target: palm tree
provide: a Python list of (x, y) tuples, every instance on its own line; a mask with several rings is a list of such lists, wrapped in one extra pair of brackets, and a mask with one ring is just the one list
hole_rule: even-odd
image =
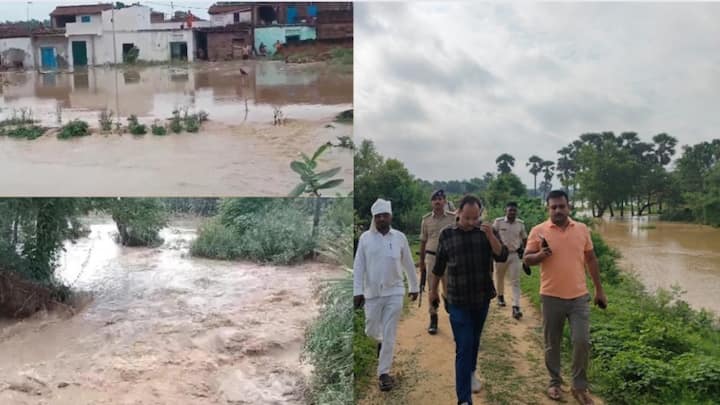
[(547, 160), (542, 162), (541, 167), (543, 174), (546, 192), (544, 192), (543, 199), (550, 190), (546, 190), (551, 187), (551, 181), (554, 175), (555, 162)]
[(301, 181), (293, 190), (290, 194), (291, 197), (298, 197), (304, 193), (306, 193), (316, 198), (312, 234), (314, 240), (317, 236), (320, 214), (321, 200), (320, 190), (333, 188), (343, 183), (344, 179), (329, 179), (341, 171), (341, 167), (336, 167), (316, 174), (317, 160), (328, 148), (334, 146), (329, 142), (318, 148), (311, 158), (301, 152), (303, 161), (293, 161), (290, 165), (291, 169), (300, 175)]
[(498, 172), (502, 174), (506, 174), (511, 172), (515, 162), (515, 158), (507, 153), (502, 153), (496, 160), (498, 167)]
[(526, 167), (529, 167), (529, 170), (534, 177), (534, 195), (537, 195), (537, 176), (542, 170), (541, 164), (545, 161), (537, 155), (532, 155), (526, 164)]

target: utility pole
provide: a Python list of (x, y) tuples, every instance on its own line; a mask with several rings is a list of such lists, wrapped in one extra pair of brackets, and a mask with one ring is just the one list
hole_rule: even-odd
[(117, 65), (117, 46), (115, 25), (114, 14), (115, 5), (112, 6), (111, 13), (111, 25), (113, 33), (113, 55), (115, 75), (115, 87), (116, 109), (117, 125), (119, 128), (120, 124), (119, 95), (118, 73), (119, 69)]

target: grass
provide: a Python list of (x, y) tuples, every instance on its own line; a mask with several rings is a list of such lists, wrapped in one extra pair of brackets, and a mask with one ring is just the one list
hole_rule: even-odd
[[(603, 285), (609, 302), (607, 310), (603, 311), (594, 306), (591, 309), (591, 327), (592, 353), (589, 377), (594, 389), (610, 403), (624, 404), (651, 403), (710, 404), (717, 398), (715, 393), (720, 392), (720, 333), (713, 315), (705, 311), (693, 310), (682, 300), (678, 291), (661, 291), (656, 294), (649, 294), (634, 276), (618, 270), (616, 262), (618, 254), (606, 245), (598, 235), (594, 235), (595, 250), (600, 262)], [(535, 268), (531, 277), (521, 277), (521, 288), (530, 298), (535, 306), (539, 306), (539, 271)], [(570, 358), (569, 334), (566, 327), (563, 349), (563, 358), (566, 376)]]

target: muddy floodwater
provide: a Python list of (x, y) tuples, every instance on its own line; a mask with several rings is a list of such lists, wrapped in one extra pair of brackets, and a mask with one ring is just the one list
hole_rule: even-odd
[(691, 224), (674, 223), (645, 218), (636, 219), (605, 219), (600, 225), (598, 229), (610, 245), (621, 252), (623, 268), (634, 272), (651, 292), (659, 288), (669, 289), (676, 284), (686, 291), (682, 298), (695, 308), (706, 308), (720, 315), (720, 300), (717, 295), (720, 290), (720, 229)]
[[(336, 115), (352, 107), (353, 87), (352, 71), (320, 63), (297, 65), (265, 61), (202, 63), (184, 66), (163, 66), (128, 68), (95, 68), (69, 73), (43, 74), (35, 72), (3, 72), (5, 83), (0, 91), (0, 121), (19, 114), (20, 110), (29, 108), (41, 125), (52, 128), (77, 118), (87, 121), (96, 133), (91, 136), (65, 141), (55, 139), (56, 128), (40, 139), (30, 141), (0, 137), (0, 170), (4, 175), (0, 181), (0, 194), (29, 196), (50, 195), (76, 196), (115, 195), (137, 196), (150, 195), (182, 196), (187, 195), (203, 195), (286, 196), (297, 183), (297, 175), (289, 169), (289, 163), (302, 152), (309, 154), (322, 144), (342, 136), (352, 136), (352, 126), (333, 122)], [(190, 112), (207, 111), (210, 119), (196, 135), (187, 133), (157, 137), (149, 133), (142, 137), (98, 134), (98, 113), (103, 110), (112, 110), (125, 126), (127, 116), (132, 114), (149, 127), (155, 120), (165, 123), (174, 109), (186, 109)], [(321, 164), (327, 167), (342, 166), (345, 183), (329, 193), (348, 193), (352, 188), (352, 155), (350, 151), (336, 149), (324, 155)], [(274, 111), (280, 109), (286, 121), (284, 125), (273, 126)]]
[(115, 226), (111, 223), (94, 221), (89, 236), (66, 246), (67, 251), (60, 259), (59, 276), (76, 289), (91, 291), (95, 298), (75, 316), (63, 313), (39, 314), (25, 321), (4, 321), (0, 326), (0, 404), (304, 404), (303, 396), (311, 370), (300, 359), (304, 330), (318, 312), (313, 290), (322, 279), (338, 275), (338, 270), (329, 265), (307, 264), (291, 267), (261, 266), (249, 263), (202, 260), (188, 257), (188, 245), (195, 236), (196, 222), (178, 222), (163, 231), (164, 244), (157, 248), (123, 248), (114, 243)]

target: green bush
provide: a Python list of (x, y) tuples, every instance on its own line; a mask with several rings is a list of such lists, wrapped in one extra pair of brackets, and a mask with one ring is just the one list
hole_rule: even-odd
[(136, 64), (134, 63), (138, 62), (140, 49), (135, 46), (131, 47), (128, 51), (124, 53), (123, 58), (125, 63), (132, 64)]
[(6, 128), (0, 128), (0, 135), (9, 136), (8, 137), (29, 139), (30, 140), (35, 139), (41, 136), (45, 133), (46, 129), (42, 127), (34, 125), (27, 126), (25, 125), (21, 125), (10, 129)]
[(307, 329), (303, 355), (309, 360), (313, 367), (313, 374), (310, 391), (310, 402), (317, 404), (353, 404), (353, 370), (354, 366), (353, 355), (354, 329), (353, 331), (354, 314), (351, 303), (353, 286), (351, 276), (343, 279), (329, 282), (321, 288), (320, 299), (322, 305), (321, 316)]
[(171, 113), (173, 114), (171, 118), (170, 119), (170, 130), (176, 134), (182, 132), (183, 128), (182, 123), (182, 118), (181, 118), (179, 110), (175, 110)]
[(155, 120), (151, 126), (151, 130), (154, 135), (163, 136), (167, 134), (167, 129), (162, 124), (161, 126), (159, 120)]
[(136, 135), (143, 135), (147, 133), (147, 129), (145, 125), (139, 123), (137, 116), (133, 115), (131, 115), (128, 119), (128, 129), (131, 134)]
[(90, 134), (89, 127), (88, 123), (77, 119), (67, 123), (63, 126), (58, 134), (58, 138), (63, 139), (67, 139), (75, 137), (86, 136)]
[(242, 242), (240, 236), (234, 233), (232, 229), (225, 226), (217, 220), (211, 220), (199, 229), (198, 236), (191, 245), (190, 253), (194, 256), (226, 260), (232, 260), (241, 257), (240, 247)]
[(184, 118), (184, 122), (185, 128), (187, 132), (195, 133), (199, 131), (200, 127), (200, 122), (197, 116), (197, 115), (192, 114), (194, 115), (189, 115)]
[(109, 206), (112, 217), (116, 224), (119, 232), (118, 237), (120, 243), (125, 246), (155, 246), (161, 244), (162, 240), (159, 236), (160, 230), (166, 226), (168, 221), (168, 217), (161, 200), (152, 198), (124, 198), (116, 200), (109, 200)]

